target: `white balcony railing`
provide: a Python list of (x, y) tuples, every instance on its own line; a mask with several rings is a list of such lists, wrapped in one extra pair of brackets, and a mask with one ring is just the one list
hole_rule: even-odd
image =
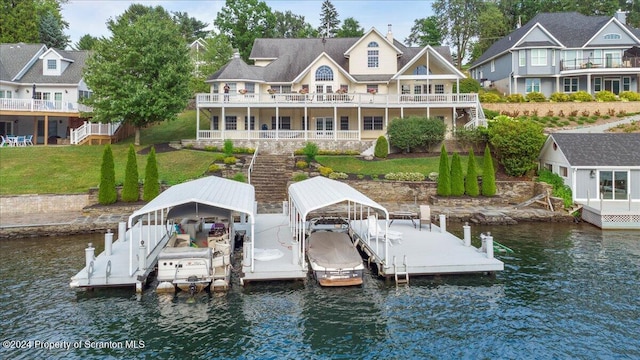
[(231, 106), (248, 105), (254, 104), (263, 106), (290, 105), (304, 105), (308, 106), (334, 104), (369, 105), (373, 104), (382, 105), (410, 105), (433, 104), (472, 105), (478, 101), (478, 94), (372, 94), (352, 93), (348, 94), (326, 93), (302, 94), (297, 93), (281, 94), (208, 94), (197, 94), (197, 107), (217, 107), (223, 105)]
[(120, 122), (114, 123), (98, 123), (84, 122), (83, 125), (75, 129), (70, 129), (70, 144), (77, 145), (85, 139), (90, 136), (97, 135), (102, 135), (111, 136), (115, 134), (121, 124)]
[(24, 99), (12, 99), (2, 98), (0, 101), (0, 109), (6, 111), (51, 112), (89, 112), (90, 108), (76, 102), (46, 100)]
[(225, 139), (244, 140), (334, 140), (343, 141), (360, 139), (360, 132), (356, 130), (340, 130), (336, 131), (328, 130), (251, 130), (227, 130), (223, 131), (219, 130), (199, 130), (197, 136), (197, 140), (221, 140)]

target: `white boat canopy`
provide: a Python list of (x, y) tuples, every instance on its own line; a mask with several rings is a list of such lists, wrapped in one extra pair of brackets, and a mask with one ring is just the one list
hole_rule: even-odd
[[(344, 183), (324, 177), (319, 176), (295, 183), (289, 186), (289, 223), (294, 238), (299, 245), (298, 248), (301, 260), (305, 257), (305, 226), (309, 213), (319, 209), (344, 202), (348, 203), (346, 214), (351, 224), (351, 220), (360, 219), (360, 227), (364, 223), (363, 219), (366, 219), (371, 209), (384, 213), (384, 217), (388, 223), (388, 213), (387, 209), (352, 187)], [(387, 259), (388, 249), (385, 242), (384, 258)], [(363, 212), (364, 207), (368, 208), (366, 216)], [(385, 233), (388, 226), (389, 225), (385, 225)], [(358, 207), (360, 208), (359, 214)]]
[(252, 185), (219, 177), (211, 176), (172, 186), (161, 193), (154, 199), (131, 215), (128, 220), (130, 228), (141, 216), (160, 211), (166, 212), (167, 218), (183, 217), (189, 215), (197, 217), (205, 217), (216, 215), (225, 210), (234, 211), (248, 215), (251, 226), (255, 223), (254, 215), (255, 203), (255, 191)]

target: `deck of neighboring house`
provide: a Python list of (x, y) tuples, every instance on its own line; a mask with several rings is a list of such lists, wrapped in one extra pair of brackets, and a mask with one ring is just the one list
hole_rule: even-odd
[(640, 229), (640, 203), (629, 201), (622, 201), (592, 200), (587, 202), (578, 202), (582, 207), (582, 219), (587, 222), (592, 224), (602, 229)]

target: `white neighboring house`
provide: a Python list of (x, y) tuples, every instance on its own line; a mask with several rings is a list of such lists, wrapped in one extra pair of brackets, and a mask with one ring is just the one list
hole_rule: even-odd
[(91, 92), (83, 81), (82, 72), (88, 55), (87, 51), (64, 50), (49, 48), (43, 44), (32, 44), (19, 43), (15, 44), (0, 44), (0, 134), (5, 135), (24, 136), (33, 135), (33, 144), (44, 144), (64, 142), (69, 138), (71, 130), (83, 126), (86, 120), (81, 117), (81, 111), (89, 110), (78, 103), (79, 99), (90, 96)]

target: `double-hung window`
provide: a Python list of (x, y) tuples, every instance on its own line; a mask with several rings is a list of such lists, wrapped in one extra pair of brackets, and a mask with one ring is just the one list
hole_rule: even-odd
[(563, 90), (566, 93), (573, 93), (578, 91), (579, 87), (579, 80), (576, 76), (571, 78), (564, 78), (563, 83), (564, 83)]
[(368, 68), (378, 68), (379, 66), (379, 49), (378, 51), (379, 46), (377, 42), (372, 41), (368, 44), (368, 48), (367, 55), (368, 53), (367, 64)]
[(519, 53), (519, 66), (522, 67), (526, 66), (526, 50), (521, 50), (517, 53)]
[(382, 130), (383, 128), (383, 117), (381, 116), (365, 116), (363, 119), (363, 130)]
[(540, 92), (540, 79), (538, 78), (527, 78), (525, 82), (525, 91), (526, 93), (535, 92)]
[(547, 50), (545, 49), (532, 49), (531, 52), (531, 65), (534, 66), (546, 66), (547, 64)]

